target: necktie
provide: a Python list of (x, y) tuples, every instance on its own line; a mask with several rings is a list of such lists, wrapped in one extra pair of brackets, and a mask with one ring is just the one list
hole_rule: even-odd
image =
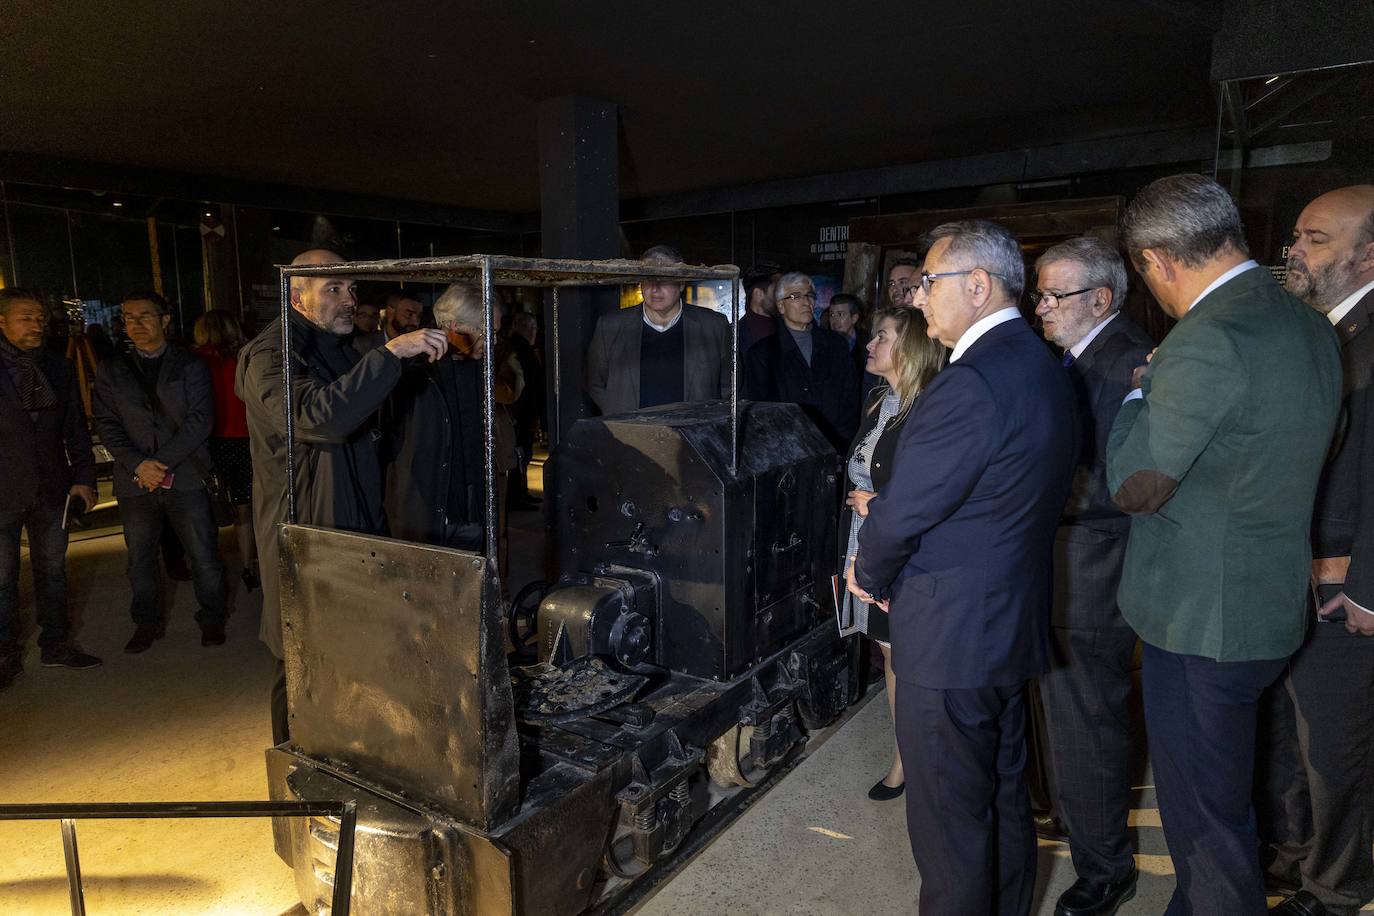
[(1075, 358), (1071, 351), (1066, 351), (1061, 362), (1062, 367), (1068, 368), (1073, 365), (1075, 361)]

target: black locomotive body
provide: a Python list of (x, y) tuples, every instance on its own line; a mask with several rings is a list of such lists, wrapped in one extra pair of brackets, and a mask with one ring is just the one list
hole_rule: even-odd
[[(836, 637), (830, 596), (838, 491), (836, 455), (794, 405), (753, 403), (740, 410), (738, 465), (731, 471), (730, 404), (681, 405), (575, 423), (546, 468), (558, 578), (539, 604), (536, 659), (511, 667), (495, 571), (482, 555), (301, 526), (288, 526), (283, 537), (283, 610), (292, 740), (268, 751), (269, 782), (275, 800), (353, 799), (359, 806), (352, 896), (359, 913), (569, 915), (612, 905), (720, 816), (732, 794), (798, 755), (805, 733), (833, 721), (854, 696), (850, 644)], [(328, 912), (338, 824), (319, 818), (273, 824), (278, 851), (294, 868), (302, 901), (314, 913)]]

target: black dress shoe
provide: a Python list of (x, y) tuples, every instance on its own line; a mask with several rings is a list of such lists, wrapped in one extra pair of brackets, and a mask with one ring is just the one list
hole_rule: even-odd
[(904, 782), (894, 787), (886, 785), (884, 781), (880, 780), (868, 791), (868, 796), (871, 800), (880, 801), (887, 801), (895, 799), (901, 796), (904, 791)]
[(46, 667), (63, 667), (75, 669), (87, 669), (99, 666), (103, 663), (100, 658), (85, 653), (73, 644), (44, 647), (41, 653), (41, 666)]
[(1053, 813), (1034, 813), (1033, 822), (1037, 836), (1051, 841), (1067, 841), (1068, 834), (1066, 829)]
[(1279, 916), (1327, 916), (1331, 911), (1312, 894), (1304, 890), (1298, 892), (1269, 910), (1269, 914), (1279, 914)]
[(164, 635), (164, 630), (159, 627), (140, 625), (125, 646), (123, 651), (128, 654), (140, 654), (150, 648), (152, 644)]
[(1139, 870), (1133, 867), (1127, 876), (1104, 886), (1080, 878), (1060, 896), (1054, 911), (1055, 916), (1114, 916), (1123, 904), (1135, 895)]
[(223, 645), (226, 640), (225, 624), (221, 623), (211, 623), (201, 627), (202, 635), (201, 646), (214, 646)]

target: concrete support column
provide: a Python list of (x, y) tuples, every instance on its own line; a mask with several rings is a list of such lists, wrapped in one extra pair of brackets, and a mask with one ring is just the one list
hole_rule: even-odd
[[(541, 248), (543, 257), (589, 259), (613, 258), (620, 256), (617, 107), (601, 100), (572, 96), (546, 100), (538, 106), (538, 127), (541, 215)], [(549, 371), (548, 401), (551, 445), (579, 418), (593, 414), (593, 407), (585, 392), (585, 355), (598, 315), (618, 308), (618, 288), (566, 288), (560, 291), (558, 361), (562, 382), (560, 405), (555, 416), (551, 293), (545, 295), (546, 365)]]

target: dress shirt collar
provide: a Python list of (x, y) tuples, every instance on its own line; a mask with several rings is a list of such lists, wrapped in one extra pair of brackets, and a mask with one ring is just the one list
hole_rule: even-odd
[(1007, 307), (984, 317), (973, 324), (963, 333), (956, 343), (951, 353), (950, 362), (955, 362), (982, 336), (994, 327), (1019, 317), (1021, 312), (1015, 307)]
[(1330, 311), (1326, 315), (1333, 326), (1337, 326), (1363, 297), (1374, 290), (1374, 280), (1353, 292)]
[(1187, 312), (1191, 312), (1202, 299), (1235, 277), (1248, 270), (1259, 267), (1256, 261), (1252, 259), (1248, 259), (1225, 272), (1212, 281), (1197, 297), (1188, 307)]
[(1075, 360), (1079, 358), (1096, 337), (1120, 312), (1113, 312), (1105, 319), (1093, 328), (1082, 338), (1075, 344), (1069, 348), (1069, 353), (1073, 356)]
[(681, 319), (684, 306), (679, 301), (677, 311), (673, 317), (666, 324), (660, 325), (656, 323), (651, 319), (649, 310), (645, 307), (642, 311), (643, 319), (645, 324), (650, 328), (658, 332), (662, 333), (672, 329)]

